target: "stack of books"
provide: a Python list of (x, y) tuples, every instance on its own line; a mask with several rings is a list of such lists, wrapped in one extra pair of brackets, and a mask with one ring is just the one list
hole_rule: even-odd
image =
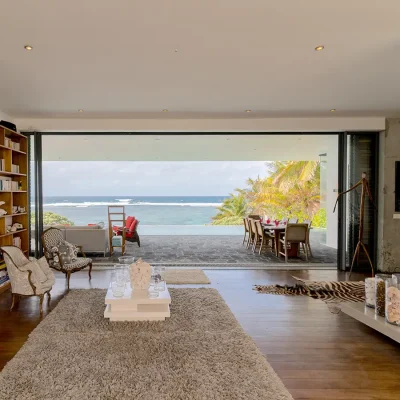
[(0, 288), (8, 283), (9, 279), (9, 277), (7, 272), (6, 267), (4, 260), (1, 260), (0, 263)]
[(14, 173), (18, 173), (20, 172), (20, 168), (19, 165), (12, 164), (11, 167), (11, 172)]
[(5, 179), (7, 178), (4, 178), (0, 179), (0, 191), (17, 191), (19, 190), (19, 186), (18, 182), (9, 180)]
[(20, 143), (16, 142), (14, 142), (10, 139), (6, 137), (4, 141), (4, 145), (9, 148), (20, 151)]
[(0, 159), (0, 171), (5, 171), (5, 159)]
[(19, 237), (14, 237), (13, 240), (13, 245), (17, 247), (21, 248), (21, 238)]

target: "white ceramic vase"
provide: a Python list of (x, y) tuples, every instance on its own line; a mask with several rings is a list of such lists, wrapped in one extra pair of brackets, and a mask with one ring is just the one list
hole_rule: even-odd
[(146, 290), (149, 288), (151, 277), (151, 266), (140, 258), (135, 263), (131, 264), (130, 269), (130, 273), (131, 285), (133, 289), (138, 290)]

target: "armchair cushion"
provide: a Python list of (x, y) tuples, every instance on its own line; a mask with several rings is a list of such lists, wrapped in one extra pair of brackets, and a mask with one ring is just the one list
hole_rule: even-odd
[(59, 256), (63, 258), (64, 263), (72, 263), (77, 260), (78, 257), (77, 257), (79, 249), (78, 247), (64, 240), (57, 245), (58, 246), (53, 246), (50, 250), (51, 255), (54, 262), (58, 264), (60, 263)]

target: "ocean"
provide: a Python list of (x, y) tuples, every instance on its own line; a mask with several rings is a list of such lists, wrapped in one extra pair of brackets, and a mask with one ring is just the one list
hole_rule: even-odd
[(44, 211), (50, 211), (66, 217), (77, 225), (85, 225), (100, 222), (107, 224), (108, 219), (107, 212), (109, 205), (125, 205), (126, 216), (135, 216), (140, 222), (139, 234), (242, 234), (243, 227), (211, 226), (212, 218), (218, 212), (217, 208), (227, 196), (44, 196)]

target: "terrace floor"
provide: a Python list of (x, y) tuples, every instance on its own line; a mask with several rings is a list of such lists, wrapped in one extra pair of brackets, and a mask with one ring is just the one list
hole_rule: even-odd
[[(243, 237), (236, 235), (206, 235), (190, 236), (142, 235), (141, 240), (141, 248), (135, 243), (127, 243), (127, 250), (125, 255), (133, 255), (136, 259), (140, 257), (149, 262), (170, 265), (192, 265), (196, 264), (222, 267), (263, 266), (271, 266), (275, 264), (286, 264), (283, 257), (278, 257), (269, 249), (264, 249), (260, 256), (258, 252), (254, 253), (242, 244)], [(312, 230), (310, 240), (313, 256), (309, 258), (309, 263), (314, 265), (319, 264), (336, 264), (337, 250), (322, 244), (325, 238), (325, 231)], [(95, 259), (95, 263), (110, 263), (117, 262), (121, 253), (116, 252), (112, 257), (99, 257)], [(289, 264), (306, 264), (305, 256), (302, 252), (299, 258), (289, 258)]]

